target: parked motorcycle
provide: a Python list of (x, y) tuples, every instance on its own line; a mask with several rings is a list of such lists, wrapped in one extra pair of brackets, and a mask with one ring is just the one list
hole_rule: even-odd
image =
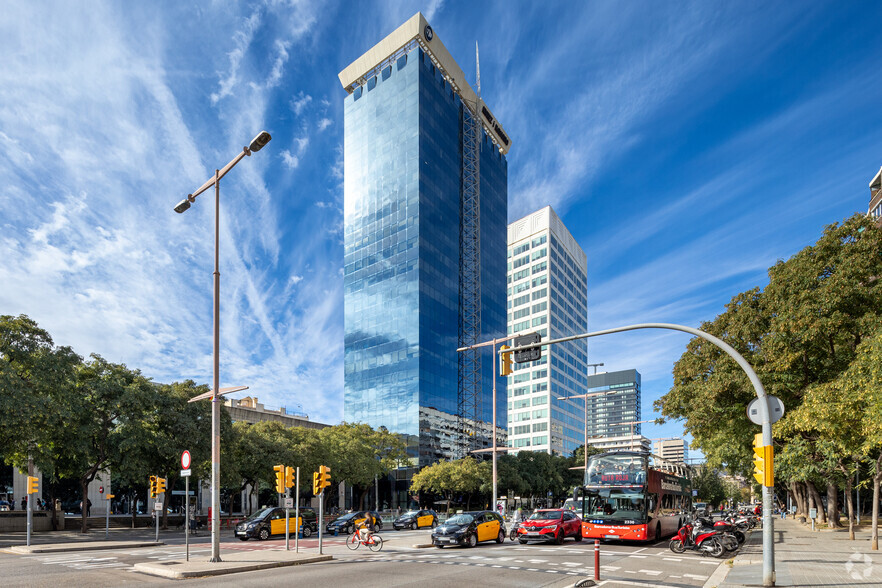
[(688, 549), (696, 551), (703, 555), (710, 555), (714, 557), (722, 557), (727, 552), (721, 539), (722, 532), (712, 527), (705, 527), (698, 520), (694, 523), (688, 520), (670, 541), (669, 548), (675, 553), (682, 554)]

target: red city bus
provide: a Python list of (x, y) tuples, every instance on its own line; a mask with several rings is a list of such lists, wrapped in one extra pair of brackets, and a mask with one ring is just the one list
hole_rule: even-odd
[(582, 536), (586, 538), (634, 541), (658, 540), (665, 536), (672, 535), (678, 531), (687, 513), (691, 512), (691, 485), (689, 479), (656, 469), (649, 464), (650, 454), (642, 452), (619, 451), (604, 453), (590, 457), (582, 489)]

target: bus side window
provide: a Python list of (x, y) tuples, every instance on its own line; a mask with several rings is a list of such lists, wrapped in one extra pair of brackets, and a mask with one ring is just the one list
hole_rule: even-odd
[(658, 516), (657, 514), (658, 498), (658, 494), (649, 494), (649, 500), (647, 514), (650, 516)]

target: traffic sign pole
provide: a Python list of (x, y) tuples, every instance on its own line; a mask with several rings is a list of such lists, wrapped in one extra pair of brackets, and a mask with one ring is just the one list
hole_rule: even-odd
[(290, 509), (288, 505), (288, 499), (290, 495), (290, 489), (286, 487), (285, 498), (285, 513), (286, 517), (285, 528), (285, 547), (286, 551), (289, 551), (289, 536), (290, 528), (289, 530), (290, 518)]
[(322, 542), (323, 538), (323, 494), (323, 490), (319, 495), (319, 505), (320, 509), (319, 512), (319, 520), (319, 554), (322, 555), (323, 553), (323, 546)]
[(190, 505), (189, 494), (189, 475), (185, 479), (185, 554), (185, 560), (189, 562), (189, 530), (190, 524), (189, 509)]

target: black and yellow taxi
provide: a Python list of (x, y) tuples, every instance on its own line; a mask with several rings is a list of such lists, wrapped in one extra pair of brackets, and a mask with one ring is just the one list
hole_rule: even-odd
[(412, 510), (405, 513), (400, 516), (393, 521), (393, 529), (398, 530), (409, 528), (415, 530), (419, 528), (424, 528), (428, 527), (435, 528), (438, 524), (438, 517), (434, 510)]
[(432, 544), (439, 548), (451, 545), (463, 545), (473, 547), (482, 541), (495, 541), (502, 544), (506, 535), (503, 517), (493, 511), (485, 510), (462, 513), (453, 516), (432, 531)]
[(369, 525), (372, 531), (379, 530), (376, 518), (368, 511), (356, 511), (341, 515), (341, 516), (326, 524), (325, 532), (329, 534), (350, 534), (358, 527), (364, 523)]
[[(243, 541), (253, 538), (261, 540), (265, 540), (274, 535), (285, 535), (285, 517), (286, 509), (269, 507), (255, 513), (240, 523), (236, 525), (234, 533), (236, 537)], [(301, 508), (299, 523), (302, 527), (303, 537), (309, 537), (317, 531), (317, 517), (315, 511), (311, 508)], [(299, 526), (296, 518), (294, 509), (290, 509), (289, 516), (289, 533), (294, 534)]]

